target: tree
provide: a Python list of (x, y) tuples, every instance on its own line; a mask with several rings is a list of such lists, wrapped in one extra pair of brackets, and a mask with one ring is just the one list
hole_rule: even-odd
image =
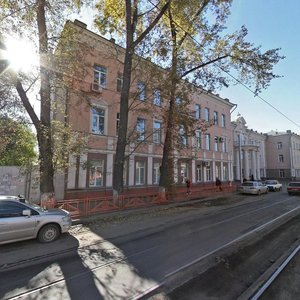
[(125, 154), (125, 148), (127, 144), (128, 124), (128, 114), (129, 94), (131, 82), (132, 66), (133, 59), (138, 46), (139, 46), (160, 20), (172, 1), (171, 0), (161, 1), (162, 5), (160, 10), (149, 9), (148, 1), (128, 0), (123, 1), (107, 0), (102, 0), (97, 3), (97, 7), (100, 15), (96, 18), (95, 22), (102, 33), (113, 32), (117, 34), (124, 35), (124, 28), (125, 30), (126, 42), (123, 75), (123, 83), (121, 92), (120, 107), (120, 123), (118, 133), (118, 137), (113, 174), (113, 188), (115, 193), (121, 193), (123, 189), (123, 177)]
[[(184, 80), (191, 82), (197, 86), (201, 86), (211, 91), (216, 89), (223, 85), (229, 86), (230, 82), (229, 71), (234, 71), (239, 82), (254, 85), (256, 94), (269, 85), (271, 80), (278, 77), (273, 72), (273, 68), (283, 57), (279, 55), (279, 49), (273, 49), (262, 52), (261, 47), (257, 47), (246, 41), (247, 29), (243, 26), (240, 31), (230, 34), (224, 34), (225, 22), (230, 12), (231, 0), (196, 0), (192, 1), (173, 1), (162, 18), (163, 24), (160, 24), (161, 36), (165, 38), (158, 40), (156, 49), (161, 49), (156, 52), (158, 64), (162, 60), (170, 71), (168, 81), (171, 82), (169, 93), (169, 106), (161, 171), (160, 186), (165, 187), (172, 185), (173, 171), (172, 151), (174, 147), (174, 132), (179, 124), (184, 124), (186, 132), (195, 128), (195, 121), (190, 117), (188, 97), (182, 93), (182, 84)], [(176, 99), (178, 95), (186, 100), (180, 106), (176, 105)], [(206, 129), (209, 124), (199, 124), (201, 129)]]
[[(36, 54), (39, 58), (39, 65), (30, 74), (22, 72), (22, 70), (12, 70), (8, 67), (4, 72), (6, 74), (1, 76), (1, 81), (9, 77), (11, 85), (15, 88), (16, 93), (29, 116), (35, 128), (37, 135), (39, 153), (40, 173), (40, 184), (41, 198), (54, 194), (54, 188), (53, 177), (54, 177), (52, 129), (51, 118), (51, 100), (52, 84), (56, 75), (53, 68), (54, 64), (54, 51), (56, 47), (59, 34), (66, 16), (66, 12), (79, 7), (80, 1), (64, 0), (53, 1), (39, 0), (24, 0), (20, 1), (12, 0), (0, 0), (0, 6), (1, 10), (0, 17), (2, 29), (6, 36), (14, 36), (17, 38), (27, 38), (34, 42), (36, 46)], [(33, 107), (33, 103), (30, 99), (35, 97), (37, 92), (40, 103), (40, 116), (38, 116)]]
[(36, 151), (35, 153), (36, 140), (35, 136), (31, 131), (26, 124), (21, 123), (8, 118), (4, 118), (2, 117), (0, 121), (0, 134), (1, 138), (0, 151), (0, 166), (25, 166), (27, 165), (36, 159)]

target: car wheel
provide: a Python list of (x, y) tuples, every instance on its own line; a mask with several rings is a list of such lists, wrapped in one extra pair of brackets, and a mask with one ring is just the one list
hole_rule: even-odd
[(46, 243), (51, 242), (55, 240), (59, 237), (60, 233), (60, 229), (59, 229), (58, 225), (54, 224), (48, 224), (41, 228), (38, 234), (38, 240), (41, 242)]
[(288, 192), (288, 195), (291, 196), (293, 194), (290, 192)]
[(260, 195), (261, 195), (261, 191), (259, 189), (257, 194)]
[(277, 188), (274, 188), (274, 192), (277, 192)]

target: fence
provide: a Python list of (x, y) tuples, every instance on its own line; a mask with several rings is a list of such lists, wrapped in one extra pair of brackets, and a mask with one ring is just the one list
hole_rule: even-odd
[(111, 212), (132, 209), (149, 207), (159, 205), (199, 199), (206, 197), (229, 193), (233, 192), (235, 190), (235, 186), (230, 184), (223, 184), (221, 190), (213, 184), (209, 184), (207, 185), (196, 185), (191, 188), (191, 194), (188, 195), (185, 187), (177, 187), (172, 191), (168, 193), (162, 193), (158, 191), (149, 190), (139, 191), (139, 193), (126, 193), (118, 196), (108, 195), (101, 197), (87, 197), (83, 199), (71, 199), (58, 201), (57, 205), (71, 213), (72, 219), (77, 219), (107, 212)]

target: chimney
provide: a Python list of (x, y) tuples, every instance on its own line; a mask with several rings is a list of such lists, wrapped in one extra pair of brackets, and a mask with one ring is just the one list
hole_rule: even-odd
[(84, 23), (77, 19), (75, 19), (74, 22), (74, 24), (84, 29), (88, 28), (87, 27), (87, 24)]

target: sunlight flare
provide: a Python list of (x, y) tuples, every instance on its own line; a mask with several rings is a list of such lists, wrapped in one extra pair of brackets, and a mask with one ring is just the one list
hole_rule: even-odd
[(29, 41), (21, 39), (18, 40), (13, 38), (8, 38), (5, 43), (6, 47), (6, 58), (9, 63), (9, 67), (16, 71), (29, 72), (33, 67), (38, 65), (39, 61), (38, 55), (35, 50), (33, 44)]

